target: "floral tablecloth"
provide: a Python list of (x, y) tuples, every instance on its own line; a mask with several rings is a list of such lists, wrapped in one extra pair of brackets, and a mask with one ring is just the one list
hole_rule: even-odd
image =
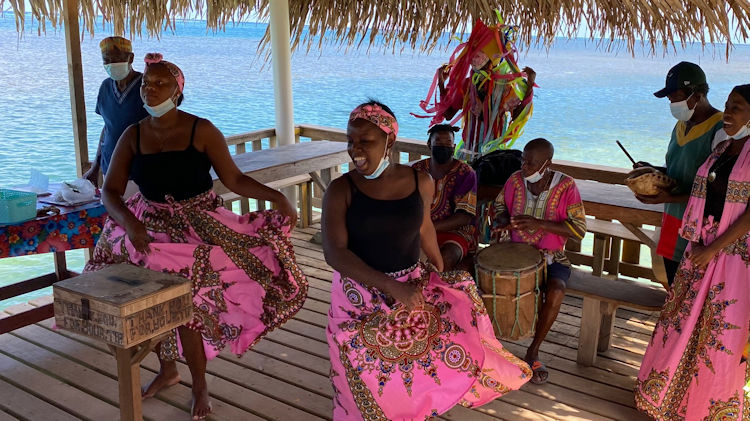
[(105, 207), (99, 202), (73, 207), (61, 207), (61, 213), (57, 215), (42, 217), (13, 225), (0, 225), (0, 258), (13, 257), (32, 254), (63, 251), (81, 248), (90, 248), (94, 246), (102, 231), (107, 214)]

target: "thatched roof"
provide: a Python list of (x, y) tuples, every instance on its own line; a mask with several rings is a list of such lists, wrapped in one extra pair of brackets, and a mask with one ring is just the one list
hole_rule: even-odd
[[(583, 29), (590, 37), (608, 40), (624, 40), (632, 52), (636, 43), (643, 42), (655, 52), (672, 47), (674, 42), (727, 43), (727, 55), (732, 40), (747, 41), (750, 27), (750, 0), (494, 0), (290, 0), (290, 15), (293, 41), (309, 46), (322, 42), (341, 43), (345, 45), (375, 45), (393, 48), (405, 45), (428, 50), (446, 43), (443, 33), (463, 33), (477, 17), (490, 24), (496, 22), (496, 8), (507, 22), (519, 26), (522, 44), (540, 43), (547, 44), (560, 34), (575, 36)], [(141, 35), (141, 27), (151, 36), (174, 27), (174, 21), (184, 18), (204, 18), (209, 29), (220, 29), (238, 20), (258, 17), (267, 19), (270, 0), (80, 0), (80, 12), (86, 29), (93, 34), (96, 28), (95, 15), (102, 15), (106, 22), (114, 24), (115, 31)], [(29, 0), (32, 10), (24, 10), (24, 0), (0, 0), (0, 9), (5, 9), (8, 2), (15, 13), (18, 29), (22, 30), (25, 24), (24, 13), (30, 11), (41, 31), (50, 25), (60, 25), (63, 0)], [(302, 32), (306, 24), (310, 32)]]

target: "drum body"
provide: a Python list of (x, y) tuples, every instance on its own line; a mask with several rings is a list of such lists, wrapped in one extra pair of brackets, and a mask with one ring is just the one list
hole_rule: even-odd
[(482, 298), (492, 322), (496, 335), (502, 339), (516, 340), (533, 336), (542, 299), (541, 291), (545, 278), (546, 266), (540, 252), (531, 245), (520, 243), (499, 243), (483, 249), (477, 256), (476, 271), (476, 280), (483, 293)]

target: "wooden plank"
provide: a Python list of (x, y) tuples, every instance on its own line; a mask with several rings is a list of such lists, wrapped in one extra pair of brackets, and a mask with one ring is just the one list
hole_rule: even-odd
[[(212, 360), (208, 364), (206, 377), (212, 400), (221, 400), (239, 409), (259, 415), (263, 418), (273, 420), (304, 419), (317, 420), (321, 418), (294, 407), (286, 405), (278, 400), (273, 396), (269, 396), (260, 391), (244, 387), (243, 383), (232, 381), (214, 372), (213, 368), (217, 364), (217, 360)], [(158, 372), (159, 364), (154, 353), (147, 355), (141, 365), (154, 373)], [(177, 366), (183, 385), (190, 386), (190, 373), (186, 364), (178, 362)], [(85, 337), (77, 336), (83, 341), (102, 352), (106, 352), (102, 344)], [(184, 401), (180, 403), (190, 408), (191, 396), (187, 395)], [(156, 397), (162, 397), (162, 393), (172, 391), (174, 386), (165, 390)], [(260, 419), (251, 417), (233, 419)], [(145, 380), (150, 381), (151, 377), (147, 375)], [(214, 413), (217, 409), (214, 402)], [(68, 332), (61, 332), (62, 335)]]
[[(67, 58), (68, 76), (72, 118), (73, 133), (77, 176), (81, 177), (88, 168), (89, 160), (88, 154), (86, 114), (84, 88), (79, 29), (79, 0), (63, 0), (63, 17)], [(83, 163), (87, 164), (85, 169)]]
[(632, 170), (624, 168), (599, 165), (554, 159), (550, 167), (554, 170), (560, 171), (576, 179), (587, 180), (591, 180), (609, 184), (617, 184), (624, 185), (626, 176)]
[[(90, 339), (67, 332), (50, 330), (52, 323), (50, 319), (39, 325), (33, 325), (13, 333), (28, 335), (25, 339), (31, 339), (35, 342), (61, 354), (68, 359), (102, 373), (112, 378), (116, 378), (117, 372), (114, 358), (107, 350), (100, 348), (101, 344)], [(179, 417), (172, 415), (168, 415), (167, 411), (174, 411), (181, 412), (187, 416), (191, 408), (192, 395), (190, 387), (183, 382), (162, 390), (155, 398), (143, 401), (144, 415), (148, 418), (157, 420), (164, 419), (174, 419)], [(259, 421), (263, 419), (249, 412), (237, 408), (217, 397), (212, 392), (213, 417), (218, 419)], [(150, 380), (158, 370), (157, 362), (155, 370), (141, 367), (141, 377)]]
[[(43, 394), (45, 400), (80, 418), (100, 420), (119, 418), (119, 409), (115, 406), (91, 397), (86, 393), (29, 366), (0, 352), (0, 378), (30, 393), (35, 393), (39, 397)], [(0, 337), (0, 342), (5, 338)]]
[[(4, 411), (0, 409), (0, 421), (17, 421), (18, 419)], [(3, 395), (4, 399), (5, 398), (7, 396)], [(0, 391), (0, 395), (2, 393), (1, 389)]]
[(226, 137), (226, 141), (227, 145), (237, 145), (264, 139), (275, 135), (275, 128), (266, 128), (236, 135), (228, 136)]
[[(118, 405), (118, 384), (116, 379), (101, 374), (97, 371), (76, 363), (59, 352), (61, 337), (52, 333), (45, 335), (45, 329), (35, 325), (31, 325), (6, 336), (5, 340), (0, 341), (0, 351), (22, 358), (24, 362), (43, 372), (47, 373), (85, 392), (92, 399), (101, 400), (113, 405)], [(185, 412), (181, 411), (158, 400), (147, 401), (145, 407), (151, 418), (164, 419), (185, 416)], [(136, 388), (138, 401), (140, 403), (140, 383)], [(106, 359), (110, 365), (114, 366), (114, 359), (110, 356)], [(82, 348), (81, 344), (75, 344), (76, 349)]]
[[(26, 311), (7, 317), (0, 319), (0, 334), (6, 333), (27, 325), (46, 319), (54, 315), (53, 306), (50, 304), (44, 306), (35, 308), (31, 308)], [(6, 313), (10, 313), (9, 309), (6, 309)]]
[[(93, 398), (102, 400), (117, 406), (119, 397), (117, 380), (115, 376), (117, 372), (115, 360), (111, 355), (91, 349), (80, 343), (37, 325), (30, 325), (13, 333), (21, 342), (11, 343), (17, 350), (34, 354), (29, 356), (24, 355), (24, 360), (28, 361), (34, 357), (34, 363), (38, 368), (50, 373), (56, 377), (84, 391)], [(158, 419), (170, 419), (187, 415), (185, 411), (170, 405), (158, 399), (149, 399), (142, 402), (144, 414), (147, 418)], [(136, 389), (140, 392), (140, 383)]]
[[(262, 183), (266, 183), (276, 180), (309, 173), (347, 163), (350, 159), (346, 148), (346, 144), (335, 142), (318, 141), (293, 144), (233, 156), (234, 161), (243, 173)], [(212, 175), (214, 182), (214, 191), (219, 195), (229, 192), (212, 170)]]
[(636, 199), (631, 191), (625, 186), (577, 179), (576, 184), (581, 195), (587, 215), (602, 219), (618, 220), (624, 222), (657, 226), (661, 226), (661, 216), (663, 209), (663, 205), (651, 205), (642, 203)]
[(660, 310), (666, 298), (667, 293), (663, 288), (652, 286), (642, 282), (620, 279), (613, 280), (599, 277), (574, 268), (569, 281), (567, 292), (572, 294), (602, 299), (631, 307), (654, 311)]
[(23, 419), (30, 420), (76, 421), (81, 419), (69, 413), (15, 386), (0, 379), (0, 404), (0, 408), (12, 413)]
[(58, 279), (55, 273), (50, 273), (34, 278), (0, 287), (0, 301), (4, 300), (44, 288), (48, 287), (58, 281)]

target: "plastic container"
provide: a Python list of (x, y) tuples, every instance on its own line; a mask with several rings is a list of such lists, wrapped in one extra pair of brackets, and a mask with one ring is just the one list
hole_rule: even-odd
[(0, 225), (4, 225), (13, 224), (32, 219), (36, 217), (36, 209), (37, 197), (36, 193), (32, 193), (7, 189), (0, 189)]

